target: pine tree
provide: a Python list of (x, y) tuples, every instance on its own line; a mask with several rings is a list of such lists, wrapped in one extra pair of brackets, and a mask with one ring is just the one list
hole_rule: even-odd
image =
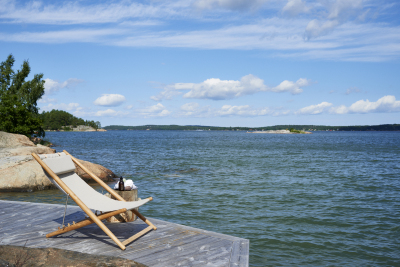
[(10, 54), (6, 61), (2, 62), (0, 66), (0, 131), (4, 131), (12, 133), (24, 134), (29, 137), (33, 135), (34, 136), (44, 137), (45, 133), (42, 127), (42, 122), (39, 116), (37, 102), (44, 94), (44, 87), (43, 74), (36, 74), (32, 80), (26, 81), (27, 78), (31, 70), (28, 61), (24, 61), (20, 70), (16, 72), (12, 69), (15, 61), (14, 57)]

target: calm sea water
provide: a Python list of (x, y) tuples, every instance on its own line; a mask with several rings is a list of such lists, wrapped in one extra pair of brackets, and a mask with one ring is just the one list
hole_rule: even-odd
[[(142, 131), (111, 131), (89, 133), (52, 132), (46, 134), (46, 138), (56, 144), (57, 152), (65, 149), (76, 157), (106, 166), (117, 174), (133, 179), (139, 190), (139, 196), (143, 198), (153, 196), (154, 200), (140, 209), (147, 216), (235, 236), (250, 239), (250, 266), (400, 266), (400, 132), (316, 132), (311, 135), (291, 135), (249, 134), (244, 132)], [(44, 192), (24, 193), (1, 193), (0, 199), (58, 203), (62, 203), (66, 200), (56, 189)]]

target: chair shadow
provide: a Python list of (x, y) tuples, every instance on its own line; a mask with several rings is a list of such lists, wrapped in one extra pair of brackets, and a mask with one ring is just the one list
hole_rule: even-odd
[[(97, 224), (94, 223), (78, 229), (62, 234), (50, 238), (70, 240), (76, 239), (77, 240), (96, 240), (107, 244), (111, 246), (119, 249), (119, 246), (113, 242), (110, 238)], [(127, 239), (137, 233), (148, 227), (149, 226), (138, 218), (136, 221), (124, 223), (110, 223), (103, 220), (102, 221), (105, 225), (121, 242)], [(73, 220), (76, 223), (84, 219), (86, 214), (82, 211), (76, 211), (65, 216), (64, 225), (72, 224)], [(61, 226), (63, 222), (63, 216), (52, 220)], [(144, 236), (148, 234), (147, 232), (146, 234), (140, 237), (131, 243), (133, 243), (139, 240)]]

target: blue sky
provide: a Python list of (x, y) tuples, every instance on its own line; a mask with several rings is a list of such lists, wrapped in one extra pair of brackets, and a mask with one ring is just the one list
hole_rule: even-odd
[(66, 110), (78, 117), (101, 122), (102, 126), (115, 125), (171, 124), (188, 125), (237, 126), (255, 127), (282, 124), (349, 125), (370, 125), (390, 123), (399, 123), (400, 101), (400, 3), (396, 1), (350, 0), (233, 0), (141, 1), (22, 1), (0, 0), (0, 62), (12, 53), (16, 60), (15, 68), (19, 68), (24, 60), (29, 60), (33, 74), (44, 73), (46, 93), (39, 103), (40, 110), (48, 111), (54, 109)]

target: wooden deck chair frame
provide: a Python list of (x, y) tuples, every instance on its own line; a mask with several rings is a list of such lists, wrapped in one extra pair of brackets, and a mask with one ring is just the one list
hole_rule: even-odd
[[(157, 229), (154, 225), (135, 209), (131, 210), (135, 215), (145, 222), (149, 226), (131, 237), (122, 242), (111, 232), (101, 220), (108, 218), (127, 211), (126, 208), (97, 215), (92, 212), (74, 193), (40, 158), (37, 154), (32, 153), (32, 155), (43, 168), (73, 200), (88, 216), (89, 218), (74, 224), (66, 226), (46, 235), (47, 238), (68, 232), (95, 223), (123, 250), (125, 250), (127, 245), (148, 232)], [(77, 165), (98, 183), (113, 196), (118, 200), (126, 202), (125, 200), (93, 173), (85, 167), (75, 158), (66, 151), (62, 151), (71, 157), (72, 161)], [(149, 200), (153, 200), (150, 196)]]

